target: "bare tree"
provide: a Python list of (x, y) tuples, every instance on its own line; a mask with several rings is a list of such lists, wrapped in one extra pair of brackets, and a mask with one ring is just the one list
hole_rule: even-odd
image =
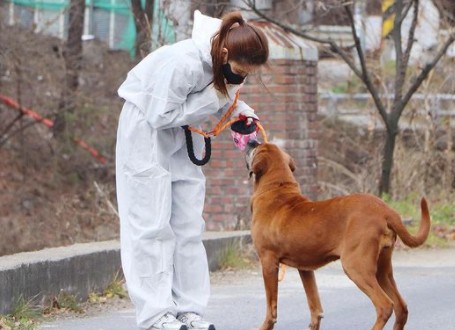
[(153, 0), (145, 0), (145, 4), (143, 8), (141, 0), (131, 0), (132, 10), (134, 16), (134, 20), (136, 32), (135, 49), (135, 54), (136, 60), (140, 59), (150, 52), (151, 44), (151, 29), (153, 22), (153, 16), (155, 1)]
[[(394, 47), (396, 61), (391, 103), (386, 98), (387, 91), (380, 90), (382, 85), (375, 83), (379, 78), (374, 65), (368, 63), (368, 59), (362, 46), (353, 15), (353, 1), (342, 1), (341, 5), (344, 15), (350, 26), (354, 44), (350, 47), (343, 47), (336, 41), (330, 38), (325, 39), (312, 34), (311, 29), (305, 30), (294, 25), (286, 24), (257, 8), (255, 0), (243, 0), (245, 6), (244, 10), (251, 10), (259, 17), (279, 26), (288, 32), (325, 46), (345, 62), (364, 85), (370, 94), (377, 110), (384, 123), (386, 130), (386, 134), (383, 153), (381, 177), (379, 184), (379, 193), (389, 193), (391, 189), (390, 185), (396, 140), (399, 129), (399, 121), (409, 101), (441, 59), (446, 53), (451, 44), (455, 42), (455, 32), (452, 27), (444, 41), (439, 43), (439, 47), (422, 67), (415, 70), (410, 70), (410, 59), (411, 51), (415, 42), (415, 33), (418, 19), (419, 5), (419, 0), (396, 0), (394, 5), (395, 15), (393, 28), (390, 34)], [(402, 25), (406, 15), (411, 15), (412, 22), (407, 33), (402, 34)], [(322, 1), (317, 1), (318, 5), (327, 9)], [(354, 57), (349, 49), (355, 49)]]
[(70, 0), (69, 17), (68, 37), (63, 54), (65, 65), (65, 82), (62, 91), (61, 100), (59, 106), (59, 111), (56, 116), (54, 121), (53, 132), (55, 136), (60, 136), (62, 132), (66, 129), (66, 113), (72, 113), (75, 109), (75, 94), (79, 86), (79, 75), (82, 63), (82, 37), (84, 25), (85, 4), (85, 0)]

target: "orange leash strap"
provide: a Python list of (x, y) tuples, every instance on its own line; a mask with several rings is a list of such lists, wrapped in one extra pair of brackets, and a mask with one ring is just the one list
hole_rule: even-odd
[[(225, 129), (240, 119), (236, 118), (232, 119), (225, 123), (225, 122), (232, 114), (237, 105), (238, 100), (240, 91), (238, 90), (236, 93), (234, 101), (227, 111), (222, 117), (215, 127), (210, 132), (206, 132), (200, 129), (195, 128), (188, 125), (182, 126), (185, 131), (185, 135), (187, 143), (187, 147), (188, 155), (191, 161), (196, 165), (201, 166), (207, 164), (210, 159), (211, 155), (211, 136), (215, 137), (221, 133)], [(205, 154), (203, 159), (197, 159), (194, 153), (193, 142), (191, 132), (198, 133), (204, 137), (205, 145)], [(258, 121), (253, 122), (256, 124), (263, 137), (264, 142), (268, 142), (267, 140), (267, 136), (263, 127)]]
[[(231, 115), (237, 105), (237, 99), (238, 101), (240, 91), (238, 90), (236, 93), (235, 98), (233, 103), (228, 110), (223, 116), (212, 131), (208, 132), (192, 127), (188, 126), (188, 129), (193, 132), (197, 133), (205, 137), (217, 136), (224, 130), (238, 120), (238, 118), (231, 119), (229, 122), (224, 123)], [(257, 125), (265, 143), (269, 142), (268, 141), (267, 136), (265, 130), (260, 122), (256, 121), (255, 124)]]
[(256, 126), (257, 124), (263, 138), (263, 142), (266, 143), (268, 143), (268, 139), (264, 128), (263, 127), (261, 123), (257, 122), (256, 121)]

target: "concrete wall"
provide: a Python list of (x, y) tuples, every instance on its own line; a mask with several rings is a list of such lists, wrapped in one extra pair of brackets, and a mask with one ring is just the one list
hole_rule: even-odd
[[(20, 298), (33, 303), (48, 306), (52, 298), (63, 292), (73, 295), (79, 300), (85, 300), (91, 292), (101, 292), (112, 282), (115, 277), (122, 278), (119, 241), (107, 241), (92, 243), (76, 244), (71, 246), (46, 249), (39, 251), (21, 253), (0, 257), (0, 315), (10, 313)], [(203, 242), (206, 249), (210, 272), (221, 268), (226, 249), (242, 249), (243, 245), (251, 243), (251, 238), (248, 231), (235, 231), (237, 232), (205, 233), (203, 237)]]

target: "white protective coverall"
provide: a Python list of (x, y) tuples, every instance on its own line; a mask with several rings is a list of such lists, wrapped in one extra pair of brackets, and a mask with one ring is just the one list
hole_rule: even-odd
[[(165, 312), (176, 314), (183, 312), (193, 312), (203, 315), (206, 308), (210, 292), (209, 275), (206, 252), (201, 237), (205, 224), (202, 216), (205, 196), (205, 178), (200, 167), (193, 164), (188, 157), (184, 131), (180, 126), (188, 124), (196, 128), (213, 114), (219, 118), (227, 111), (234, 98), (219, 97), (212, 83), (213, 77), (210, 50), (211, 46), (210, 39), (220, 26), (221, 20), (205, 16), (196, 10), (192, 38), (169, 46), (164, 46), (151, 53), (129, 72), (127, 78), (117, 92), (125, 101), (119, 120), (116, 151), (116, 173), (117, 195), (120, 218), (121, 261), (130, 297), (135, 306), (138, 328), (147, 329)], [(195, 156), (201, 159), (204, 146), (203, 137), (193, 133)], [(240, 114), (254, 115), (254, 111), (241, 100), (232, 116)], [(228, 86), (229, 95), (233, 96), (240, 85)]]

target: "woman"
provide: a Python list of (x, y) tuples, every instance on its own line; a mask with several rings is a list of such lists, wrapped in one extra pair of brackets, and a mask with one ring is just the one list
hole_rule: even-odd
[[(135, 306), (138, 328), (143, 329), (215, 329), (214, 325), (202, 319), (210, 294), (209, 273), (207, 259), (201, 236), (204, 229), (203, 210), (205, 195), (205, 179), (200, 167), (193, 164), (188, 157), (184, 131), (182, 125), (197, 127), (211, 115), (221, 117), (233, 102), (234, 95), (247, 75), (266, 63), (268, 56), (267, 40), (261, 31), (245, 22), (239, 12), (228, 14), (221, 20), (205, 16), (196, 10), (192, 38), (169, 46), (164, 46), (151, 53), (129, 72), (126, 80), (120, 87), (118, 93), (125, 101), (119, 120), (116, 155), (116, 169), (117, 191), (121, 228), (121, 251), (122, 265), (130, 297)], [(237, 101), (237, 107), (233, 115), (258, 119), (253, 110), (242, 101)], [(193, 134), (195, 154), (200, 158), (204, 147), (204, 139)]]

